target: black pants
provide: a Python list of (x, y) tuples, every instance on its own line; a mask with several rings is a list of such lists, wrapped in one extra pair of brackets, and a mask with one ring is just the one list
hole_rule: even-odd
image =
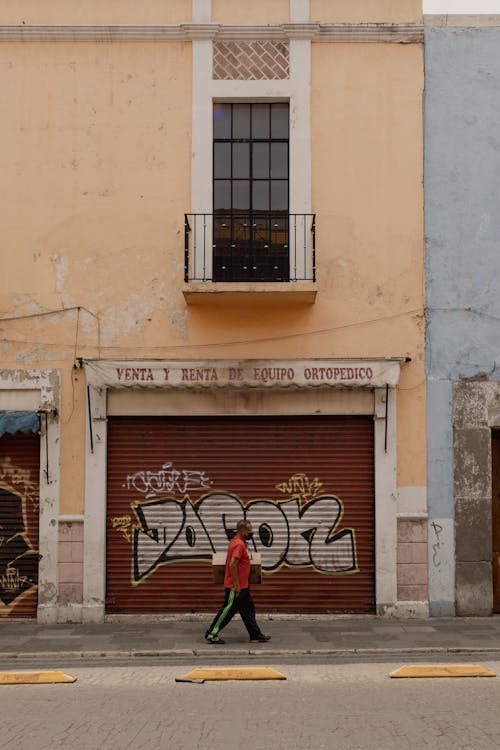
[(242, 589), (237, 597), (233, 588), (226, 588), (224, 602), (215, 616), (210, 626), (205, 633), (205, 637), (210, 639), (219, 633), (231, 620), (236, 613), (239, 612), (250, 638), (256, 638), (261, 635), (261, 631), (256, 621), (255, 612), (255, 608), (249, 588)]

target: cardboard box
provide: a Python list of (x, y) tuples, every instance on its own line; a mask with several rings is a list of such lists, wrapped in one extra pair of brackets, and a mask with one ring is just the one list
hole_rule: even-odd
[[(226, 553), (214, 553), (212, 557), (213, 582), (217, 584), (224, 584), (226, 561)], [(252, 552), (249, 551), (251, 565), (250, 569), (249, 584), (260, 584), (262, 580), (261, 561), (261, 557), (260, 553)]]

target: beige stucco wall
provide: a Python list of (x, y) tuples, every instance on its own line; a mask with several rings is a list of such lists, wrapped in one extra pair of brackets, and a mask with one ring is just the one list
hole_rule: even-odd
[(324, 22), (345, 22), (364, 23), (384, 22), (401, 23), (418, 22), (422, 20), (422, 0), (311, 0), (310, 9), (310, 20)]
[(235, 24), (239, 23), (250, 24), (284, 23), (289, 21), (290, 15), (290, 4), (289, 0), (257, 0), (257, 2), (244, 2), (240, 3), (233, 0), (212, 0), (212, 21), (227, 24)]
[(62, 372), (61, 455), (61, 514), (83, 511), (85, 396), (83, 372), (71, 370), (75, 356), (86, 354), (142, 356), (142, 348), (182, 341), (186, 312), (179, 286), (183, 261), (183, 213), (190, 205), (191, 45), (187, 44), (43, 44), (0, 44), (3, 110), (0, 144), (0, 192), (2, 196), (2, 255), (8, 259), (0, 276), (0, 317), (19, 316), (82, 305), (84, 310), (0, 323), (1, 361), (3, 367), (58, 367)]
[[(105, 0), (53, 0), (46, 2), (39, 0), (0, 0), (0, 23), (7, 24), (149, 24), (153, 23), (164, 24), (190, 22), (192, 17), (192, 0)], [(422, 0), (311, 0), (310, 17), (312, 21), (329, 22), (415, 22), (422, 20)], [(233, 0), (212, 0), (212, 21), (227, 23), (282, 23), (290, 20), (289, 0), (257, 0), (240, 3)]]
[(153, 23), (168, 24), (190, 22), (192, 15), (192, 0), (117, 0), (49, 0), (0, 0), (0, 24), (149, 24)]
[[(181, 292), (183, 273), (183, 213), (190, 210), (191, 129), (191, 44), (170, 42), (159, 44), (0, 44), (3, 111), (0, 144), (0, 188), (3, 208), (2, 251), (9, 259), (0, 278), (0, 317), (25, 315), (81, 306), (81, 310), (0, 323), (0, 349), (3, 367), (54, 367), (62, 369), (61, 513), (82, 513), (86, 398), (83, 372), (72, 368), (75, 357), (140, 358), (247, 358), (412, 356), (412, 363), (403, 367), (398, 402), (398, 485), (425, 486), (425, 424), (421, 112), (422, 104), (422, 56), (418, 45), (376, 44), (314, 44), (312, 55), (312, 206), (317, 215), (318, 295), (315, 305), (267, 305), (256, 301), (229, 311), (223, 306), (187, 307)], [(213, 13), (222, 12), (222, 0), (216, 0)], [(269, 3), (270, 14), (280, 3)]]
[(314, 308), (318, 329), (328, 321), (330, 332), (315, 338), (333, 357), (409, 355), (413, 363), (403, 366), (398, 401), (398, 485), (425, 485), (425, 418), (423, 276), (422, 111), (423, 74), (422, 51), (418, 45), (371, 44), (367, 45), (317, 44), (313, 46), (312, 137), (313, 206), (318, 215), (318, 300)]

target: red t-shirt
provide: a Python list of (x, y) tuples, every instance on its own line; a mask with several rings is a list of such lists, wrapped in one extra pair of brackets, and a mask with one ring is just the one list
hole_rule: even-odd
[(240, 587), (242, 589), (248, 588), (249, 584), (250, 560), (247, 548), (243, 539), (237, 534), (229, 544), (227, 553), (225, 575), (224, 584), (225, 588), (234, 588), (234, 584), (229, 569), (231, 561), (234, 557), (238, 558), (237, 570)]

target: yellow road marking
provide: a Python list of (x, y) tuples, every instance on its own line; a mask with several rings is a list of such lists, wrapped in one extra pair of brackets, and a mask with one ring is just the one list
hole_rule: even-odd
[(461, 677), (496, 677), (495, 673), (479, 665), (473, 664), (434, 664), (432, 665), (405, 665), (394, 671), (388, 675), (392, 678), (414, 678)]
[(233, 668), (198, 668), (193, 670), (187, 674), (182, 676), (182, 679), (222, 680), (285, 680), (286, 676), (273, 668), (267, 667), (235, 667)]
[(59, 671), (17, 671), (15, 672), (0, 672), (0, 685), (27, 684), (42, 684), (65, 683), (75, 683), (76, 677), (71, 676)]

